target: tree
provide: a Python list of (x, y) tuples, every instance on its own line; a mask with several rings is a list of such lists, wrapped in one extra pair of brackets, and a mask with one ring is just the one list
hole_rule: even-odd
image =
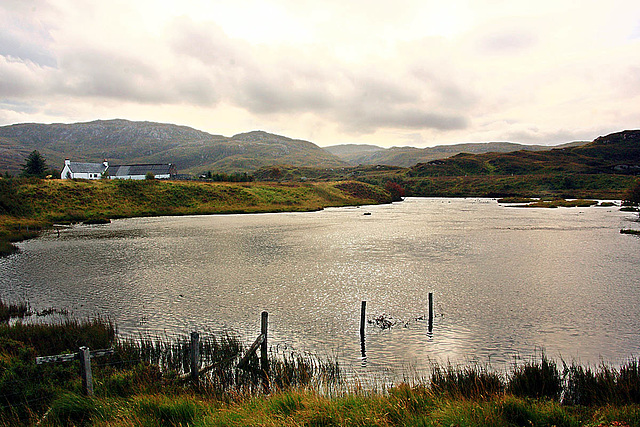
[(47, 170), (46, 159), (36, 150), (32, 151), (26, 159), (26, 163), (22, 165), (22, 169), (21, 176), (26, 177), (34, 177), (43, 178), (46, 176)]
[(387, 181), (385, 185), (385, 189), (391, 194), (393, 202), (394, 201), (401, 201), (405, 195), (405, 191), (403, 187), (399, 185), (399, 184), (392, 181)]

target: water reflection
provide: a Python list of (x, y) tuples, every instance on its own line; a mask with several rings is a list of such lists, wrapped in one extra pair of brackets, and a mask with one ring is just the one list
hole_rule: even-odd
[[(366, 372), (387, 374), (405, 369), (425, 372), (433, 361), (457, 363), (474, 360), (500, 365), (544, 348), (551, 355), (597, 364), (601, 358), (616, 363), (638, 352), (640, 319), (640, 291), (636, 285), (640, 270), (637, 256), (640, 240), (620, 233), (628, 214), (601, 208), (543, 210), (506, 208), (490, 200), (409, 199), (400, 204), (367, 207), (372, 216), (363, 216), (361, 210), (345, 208), (302, 214), (230, 215), (118, 220), (108, 225), (70, 228), (21, 244), (22, 252), (0, 260), (0, 297), (18, 299), (27, 297), (34, 308), (53, 307), (68, 308), (80, 317), (97, 313), (114, 318), (122, 334), (153, 333), (187, 333), (193, 330), (231, 329), (250, 341), (259, 327), (260, 311), (270, 311), (271, 342), (284, 348), (340, 357), (341, 363)], [(385, 330), (367, 327), (367, 335), (358, 341), (359, 309), (360, 301), (368, 301), (368, 319), (386, 312), (398, 320), (398, 326)], [(428, 292), (434, 292), (436, 318), (428, 322)]]

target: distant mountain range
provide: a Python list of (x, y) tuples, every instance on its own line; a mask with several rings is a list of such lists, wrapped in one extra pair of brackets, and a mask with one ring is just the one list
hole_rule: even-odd
[[(68, 124), (18, 124), (0, 127), (0, 170), (17, 174), (29, 153), (37, 149), (46, 159), (49, 167), (61, 169), (65, 159), (100, 162), (104, 159), (116, 164), (145, 163), (175, 163), (179, 173), (199, 174), (206, 171), (223, 172), (252, 172), (263, 167), (279, 165), (289, 165), (297, 167), (336, 168), (362, 164), (384, 165), (409, 167), (466, 153), (506, 153), (524, 150), (531, 152), (548, 151), (557, 147), (518, 144), (507, 142), (476, 143), (449, 145), (425, 148), (404, 147), (384, 148), (371, 145), (346, 144), (322, 148), (313, 143), (259, 131), (243, 133), (230, 137), (212, 134), (184, 126), (149, 122), (138, 122), (117, 119)], [(584, 145), (588, 142), (573, 142), (559, 147), (564, 148)]]
[(372, 145), (347, 144), (325, 147), (326, 150), (352, 165), (368, 165), (375, 164), (406, 167), (410, 167), (420, 163), (424, 163), (434, 160), (444, 159), (462, 153), (478, 154), (490, 152), (501, 153), (513, 152), (522, 150), (531, 151), (546, 151), (556, 148), (561, 148), (584, 145), (589, 141), (577, 141), (555, 146), (527, 145), (509, 142), (468, 143), (421, 148), (409, 147), (393, 147), (387, 149)]

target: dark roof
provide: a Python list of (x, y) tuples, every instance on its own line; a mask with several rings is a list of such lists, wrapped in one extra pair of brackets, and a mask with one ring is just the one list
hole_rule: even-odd
[(100, 163), (88, 163), (74, 162), (70, 162), (69, 166), (71, 171), (74, 173), (93, 173), (102, 174), (105, 170), (104, 164)]
[(173, 166), (172, 164), (134, 164), (132, 165), (110, 165), (107, 171), (109, 176), (124, 176), (145, 175), (150, 172), (156, 175), (171, 174)]

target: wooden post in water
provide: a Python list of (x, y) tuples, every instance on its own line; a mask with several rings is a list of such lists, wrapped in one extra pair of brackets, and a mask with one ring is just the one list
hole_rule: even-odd
[(363, 340), (365, 336), (365, 329), (366, 309), (366, 301), (362, 301), (361, 304), (360, 328), (360, 332), (361, 340)]
[(432, 333), (433, 327), (433, 293), (429, 291), (428, 298), (429, 313), (428, 318), (428, 331)]
[(200, 359), (199, 350), (199, 332), (191, 332), (190, 353), (190, 373), (191, 379), (194, 384), (198, 384), (199, 378)]
[(84, 394), (88, 396), (93, 396), (94, 394), (92, 378), (91, 366), (90, 357), (91, 359), (90, 351), (88, 347), (80, 347), (79, 350), (78, 357), (80, 361), (80, 366), (82, 381), (82, 386)]
[(268, 325), (268, 312), (263, 310), (261, 318), (261, 334), (263, 338), (261, 345), (261, 350), (260, 359), (261, 367), (263, 374), (263, 385), (265, 392), (269, 393), (269, 372), (268, 349), (267, 339)]

